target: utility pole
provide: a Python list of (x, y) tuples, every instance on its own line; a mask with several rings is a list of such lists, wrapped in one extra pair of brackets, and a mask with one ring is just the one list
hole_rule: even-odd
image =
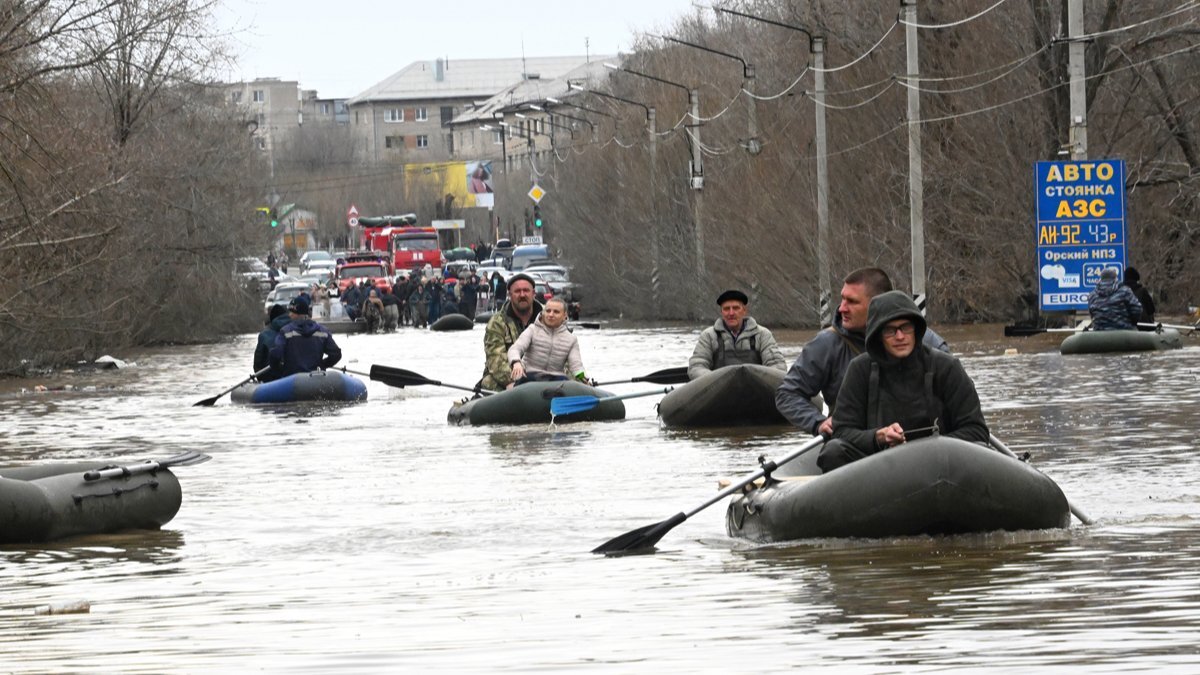
[(818, 235), (818, 267), (820, 300), (819, 313), (820, 327), (832, 326), (831, 284), (828, 198), (829, 192), (827, 162), (827, 141), (825, 107), (824, 37), (811, 36), (810, 45), (814, 61), (814, 80), (816, 108), (817, 197)]
[(649, 212), (651, 217), (650, 228), (651, 260), (651, 277), (652, 297), (655, 307), (659, 306), (660, 296), (660, 268), (659, 233), (660, 225), (656, 187), (656, 138), (656, 107), (649, 107), (647, 113), (650, 164), (649, 169), (649, 197), (651, 201)]
[(1068, 0), (1068, 24), (1069, 46), (1068, 58), (1070, 107), (1070, 133), (1071, 159), (1076, 160), (1084, 160), (1088, 157), (1086, 106), (1085, 42), (1079, 39), (1084, 33), (1084, 10), (1082, 0)]
[(689, 89), (689, 101), (693, 125), (687, 125), (693, 128), (691, 145), (692, 157), (690, 169), (690, 186), (693, 190), (695, 252), (698, 278), (701, 282), (700, 287), (704, 288), (706, 277), (704, 251), (704, 233), (702, 216), (703, 164), (700, 142), (699, 89)]
[(924, 254), (923, 201), (923, 177), (921, 141), (919, 90), (919, 69), (917, 31), (917, 0), (901, 0), (905, 15), (908, 88), (907, 103), (907, 116), (909, 156), (909, 171), (912, 295), (922, 315), (926, 312), (926, 278)]

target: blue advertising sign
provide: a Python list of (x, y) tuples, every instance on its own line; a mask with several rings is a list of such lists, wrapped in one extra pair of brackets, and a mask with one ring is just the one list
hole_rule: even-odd
[(1094, 289), (1103, 268), (1114, 267), (1123, 279), (1126, 264), (1125, 167), (1123, 160), (1086, 160), (1082, 161), (1036, 162), (1035, 169), (1037, 213), (1036, 230), (1039, 276), (1039, 305), (1042, 311), (1067, 311), (1087, 309), (1087, 295)]

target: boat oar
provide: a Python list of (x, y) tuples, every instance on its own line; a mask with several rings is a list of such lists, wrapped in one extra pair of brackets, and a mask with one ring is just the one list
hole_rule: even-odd
[(212, 397), (201, 400), (194, 404), (194, 406), (210, 406), (214, 405), (216, 401), (226, 394), (243, 385), (255, 378), (264, 374), (269, 370), (269, 365), (258, 371), (231, 387)]
[(667, 385), (674, 384), (680, 384), (688, 382), (688, 367), (682, 366), (656, 371), (646, 375), (625, 380), (610, 381), (597, 383), (597, 386), (605, 386), (615, 384), (642, 382)]
[(633, 552), (653, 547), (665, 534), (688, 518), (717, 502), (740, 491), (747, 485), (804, 454), (824, 444), (826, 438), (817, 436), (790, 453), (778, 462), (768, 460), (759, 470), (740, 479), (690, 511), (678, 513), (665, 520), (627, 532), (612, 539), (592, 550), (595, 554), (616, 554)]
[(390, 386), (401, 388), (408, 386), (414, 386), (427, 385), (440, 386), (488, 395), (495, 393), (487, 390), (477, 390), (476, 388), (446, 383), (440, 381), (427, 378), (417, 373), (405, 369), (378, 365), (372, 365), (368, 376), (373, 380), (382, 382)]
[(605, 401), (621, 400), (669, 393), (674, 387), (668, 387), (663, 389), (616, 396), (599, 397), (588, 395), (558, 397), (551, 399), (550, 411), (552, 416), (567, 415), (592, 410)]
[(140, 473), (153, 472), (171, 467), (197, 464), (209, 461), (212, 456), (195, 451), (189, 451), (161, 460), (147, 460), (143, 463), (122, 467), (118, 466), (101, 469), (91, 470), (84, 474), (84, 480), (89, 482), (108, 478), (125, 477)]
[(1173, 329), (1179, 331), (1186, 331), (1190, 333), (1200, 330), (1200, 322), (1194, 325), (1177, 325), (1158, 323), (1138, 323), (1138, 327), (1156, 328), (1154, 329), (1163, 328)]
[[(1095, 523), (1094, 519), (1090, 516), (1068, 497), (1066, 497), (1070, 512), (1084, 524), (1089, 525)], [(1020, 460), (1014, 452), (1010, 449), (993, 434), (989, 434), (989, 438), (990, 444), (996, 449), (1014, 459)]]

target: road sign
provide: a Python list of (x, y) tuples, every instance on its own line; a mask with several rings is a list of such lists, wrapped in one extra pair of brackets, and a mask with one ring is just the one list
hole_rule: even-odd
[(527, 194), (535, 203), (540, 203), (541, 199), (548, 193), (535, 183)]
[(347, 222), (349, 227), (354, 227), (358, 226), (359, 222), (358, 218), (359, 212), (356, 206), (352, 204), (347, 211)]
[(1066, 311), (1087, 309), (1087, 296), (1094, 288), (1104, 268), (1115, 267), (1122, 276), (1126, 265), (1125, 168), (1123, 160), (1082, 160), (1084, 161), (1036, 162), (1035, 170), (1037, 218), (1035, 233), (1038, 253), (1039, 305), (1042, 311)]
[(524, 236), (521, 240), (522, 245), (539, 245), (543, 243), (542, 236)]

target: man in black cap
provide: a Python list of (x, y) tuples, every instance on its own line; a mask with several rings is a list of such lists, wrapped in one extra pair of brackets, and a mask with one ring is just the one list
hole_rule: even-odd
[(748, 296), (740, 290), (727, 290), (716, 299), (722, 315), (713, 325), (702, 332), (689, 362), (688, 375), (690, 380), (694, 380), (718, 368), (742, 364), (758, 364), (784, 371), (788, 366), (771, 332), (747, 315)]
[(1154, 327), (1140, 324), (1155, 324), (1156, 307), (1149, 290), (1140, 283), (1140, 274), (1136, 268), (1128, 267), (1125, 271), (1123, 284), (1131, 290), (1141, 305), (1141, 314), (1138, 320), (1139, 330), (1148, 331), (1154, 331)]
[(540, 313), (542, 305), (534, 299), (534, 279), (526, 273), (518, 273), (507, 279), (507, 300), (493, 315), (486, 326), (484, 338), (485, 356), (485, 373), (478, 386), (493, 391), (502, 391), (512, 383), (512, 374), (507, 352), (524, 330)]
[(318, 369), (329, 369), (341, 359), (341, 351), (327, 329), (310, 318), (311, 309), (308, 301), (302, 297), (296, 297), (288, 306), (290, 321), (280, 330), (270, 351), (270, 358), (273, 372), (279, 372), (281, 377), (299, 373), (311, 372)]

